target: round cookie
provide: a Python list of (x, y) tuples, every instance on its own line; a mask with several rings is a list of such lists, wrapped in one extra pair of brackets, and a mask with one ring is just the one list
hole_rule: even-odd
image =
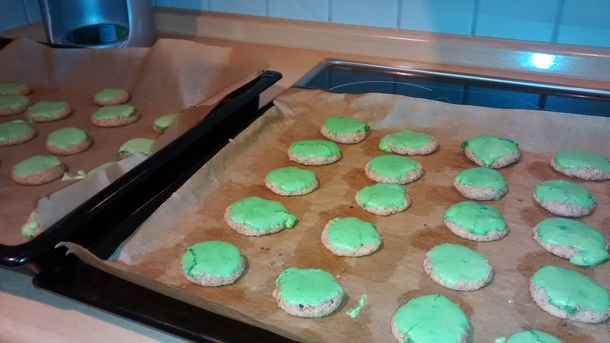
[(221, 241), (208, 241), (195, 244), (187, 248), (181, 259), (180, 266), (183, 273), (188, 281), (202, 286), (211, 287), (216, 287), (234, 283), (243, 274), (246, 264), (246, 260), (238, 248), (232, 244)]
[(401, 343), (430, 342), (463, 343), (467, 341), (470, 329), (470, 323), (465, 313), (461, 310), (459, 305), (452, 302), (441, 294), (432, 294), (413, 298), (404, 305), (398, 308), (391, 318), (391, 330), (395, 338)]
[(493, 270), (486, 258), (482, 255), (464, 246), (446, 243), (437, 246), (431, 249), (426, 255), (424, 261), (424, 269), (434, 282), (446, 288), (459, 291), (474, 291), (483, 287), (489, 283), (493, 276)]
[(493, 207), (469, 201), (466, 201), (450, 206), (444, 214), (444, 223), (453, 233), (462, 238), (474, 241), (492, 241), (497, 240), (505, 236), (508, 232), (508, 228), (499, 211)]
[(535, 187), (534, 199), (546, 210), (556, 215), (568, 217), (581, 217), (591, 214), (595, 209), (597, 205), (596, 197), (583, 187), (575, 183), (562, 180), (548, 180)]
[(381, 238), (374, 225), (354, 217), (347, 218), (336, 218), (329, 221), (324, 228), (321, 235), (321, 239), (324, 246), (335, 255), (339, 256), (356, 257), (369, 255), (378, 250), (381, 244)]
[(539, 269), (530, 280), (530, 292), (537, 305), (543, 310), (556, 317), (584, 323), (600, 323), (610, 318), (610, 297), (607, 290), (583, 274), (559, 267), (547, 265)]
[(335, 280), (332, 275), (324, 271), (317, 269), (300, 269), (292, 267), (281, 272), (276, 280), (276, 287), (273, 292), (273, 296), (276, 300), (279, 308), (293, 316), (311, 318), (320, 318), (328, 315), (335, 311), (341, 304), (344, 298), (344, 293), (342, 288)]
[(578, 221), (565, 218), (547, 218), (540, 222), (533, 230), (533, 238), (546, 250), (558, 256), (569, 259), (572, 264), (583, 266), (595, 266), (609, 259), (608, 248), (608, 243), (604, 235), (599, 231), (590, 226)]
[(337, 161), (341, 158), (341, 152), (338, 146), (334, 142), (319, 140), (306, 140), (302, 141), (296, 142), (289, 147), (288, 154), (290, 160), (305, 165), (324, 165), (331, 164)]
[(46, 147), (49, 152), (59, 155), (72, 155), (84, 151), (91, 145), (92, 141), (89, 135), (83, 130), (73, 127), (67, 127), (52, 132), (47, 136)]
[(36, 133), (32, 125), (26, 122), (15, 121), (13, 122), (0, 123), (0, 147), (20, 144), (29, 141), (35, 137)]
[(154, 120), (153, 125), (153, 130), (160, 134), (163, 134), (164, 132), (170, 125), (178, 114), (168, 114), (170, 115), (165, 115), (161, 116)]
[(228, 206), (224, 214), (224, 219), (230, 228), (239, 233), (246, 236), (261, 236), (278, 232), (286, 228), (292, 228), (296, 224), (297, 218), (286, 209), (280, 202), (263, 199), (256, 196), (252, 196), (240, 200)]
[(28, 97), (23, 95), (0, 95), (0, 116), (4, 116), (16, 114), (24, 112), (27, 108), (30, 102)]
[(458, 191), (468, 199), (485, 201), (486, 200), (499, 200), (507, 191), (507, 186), (505, 178), (497, 171), (493, 169), (479, 167), (477, 168), (473, 168), (462, 171), (456, 175), (453, 184)]
[(136, 111), (134, 107), (130, 105), (113, 105), (111, 106), (106, 106), (99, 109), (93, 114), (91, 120), (94, 125), (102, 127), (116, 127), (128, 125), (136, 121), (140, 118), (140, 114)]
[(423, 174), (423, 169), (418, 162), (408, 157), (392, 155), (385, 155), (372, 158), (365, 166), (365, 173), (368, 178), (376, 182), (383, 183), (405, 184), (413, 182), (420, 178)]
[(380, 141), (379, 146), (380, 149), (387, 152), (391, 152), (402, 155), (427, 155), (432, 153), (438, 149), (438, 143), (435, 138), (431, 135), (408, 130), (404, 130), (386, 136)]
[(460, 145), (465, 152), (467, 157), (478, 165), (482, 167), (497, 169), (504, 167), (518, 161), (520, 157), (520, 151), (516, 142), (506, 138), (499, 137), (488, 135), (484, 135), (468, 139)]
[(100, 106), (119, 105), (129, 101), (130, 97), (129, 93), (122, 89), (104, 89), (94, 95), (94, 103)]
[(139, 152), (149, 156), (153, 154), (153, 145), (155, 141), (154, 139), (142, 138), (134, 138), (124, 143), (118, 150), (116, 156), (118, 160), (122, 160), (135, 153)]
[(322, 135), (332, 141), (345, 144), (353, 144), (362, 142), (365, 139), (370, 126), (353, 118), (335, 116), (327, 119), (320, 129)]
[(563, 341), (547, 333), (535, 330), (528, 330), (526, 331), (522, 331), (515, 333), (508, 338), (504, 343), (564, 343)]
[(597, 181), (610, 179), (610, 161), (604, 156), (600, 154), (588, 152), (580, 150), (574, 150), (566, 149), (556, 154), (551, 160), (550, 165), (558, 172), (567, 176), (585, 180), (592, 180)]
[(356, 201), (359, 206), (365, 210), (373, 214), (385, 216), (394, 214), (405, 211), (411, 205), (411, 200), (407, 193), (405, 187), (397, 184), (383, 184), (379, 183), (374, 185), (365, 187), (356, 193)]
[(319, 183), (314, 173), (308, 170), (302, 169), (295, 167), (288, 167), (284, 168), (279, 168), (272, 171), (267, 174), (265, 180), (265, 186), (274, 193), (285, 196), (292, 196), (309, 194), (319, 187)]
[(0, 95), (25, 95), (30, 94), (31, 90), (27, 85), (19, 83), (0, 83)]
[(66, 169), (65, 165), (55, 156), (33, 156), (14, 165), (12, 169), (12, 179), (17, 183), (25, 185), (39, 185), (47, 183), (59, 178), (62, 176)]
[(29, 121), (36, 122), (48, 122), (53, 121), (60, 120), (69, 116), (72, 112), (72, 108), (65, 102), (61, 101), (55, 102), (45, 101), (41, 101), (29, 107), (26, 111), (26, 117)]

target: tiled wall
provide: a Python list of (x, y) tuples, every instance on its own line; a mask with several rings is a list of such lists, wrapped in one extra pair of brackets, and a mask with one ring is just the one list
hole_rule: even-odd
[[(437, 32), (466, 35), (603, 47), (610, 47), (610, 0), (406, 0), (154, 0), (158, 6), (162, 6), (292, 19)], [(41, 20), (36, 0), (0, 0), (0, 31)]]

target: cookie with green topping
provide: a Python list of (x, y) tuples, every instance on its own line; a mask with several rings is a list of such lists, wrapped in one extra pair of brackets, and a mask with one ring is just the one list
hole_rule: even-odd
[(86, 131), (73, 127), (67, 127), (52, 132), (47, 136), (46, 147), (49, 152), (59, 155), (72, 155), (83, 151), (90, 147), (92, 140)]
[(298, 219), (286, 209), (280, 202), (268, 200), (256, 196), (252, 196), (237, 201), (227, 207), (224, 214), (224, 219), (230, 228), (239, 233), (246, 236), (261, 236), (278, 232), (286, 228), (293, 228)]
[(118, 150), (116, 156), (118, 160), (124, 159), (135, 153), (141, 153), (149, 156), (153, 154), (153, 145), (155, 141), (154, 139), (144, 138), (135, 138), (129, 140), (122, 145)]
[(438, 149), (438, 143), (435, 138), (431, 135), (409, 130), (404, 130), (386, 136), (380, 141), (379, 146), (380, 149), (387, 152), (392, 152), (401, 155), (427, 155), (432, 153)]
[(285, 196), (292, 196), (309, 194), (318, 188), (319, 184), (318, 180), (313, 172), (295, 167), (287, 167), (283, 168), (278, 168), (268, 173), (265, 178), (265, 186), (274, 193)]
[(551, 160), (550, 165), (560, 173), (570, 177), (586, 180), (594, 180), (592, 181), (606, 180), (610, 179), (610, 162), (606, 157), (601, 154), (578, 150), (566, 149), (556, 154)]
[(36, 132), (31, 124), (26, 122), (18, 121), (0, 123), (0, 147), (20, 144), (28, 141), (32, 139), (36, 136)]
[(320, 129), (322, 135), (332, 141), (345, 144), (354, 144), (362, 142), (365, 139), (370, 126), (355, 119), (347, 117), (335, 116), (327, 119)]
[(424, 261), (424, 270), (431, 278), (436, 283), (446, 288), (459, 291), (474, 291), (483, 287), (489, 283), (493, 276), (493, 270), (486, 258), (483, 255), (464, 246), (446, 243), (437, 246), (431, 249), (426, 255)]
[(610, 296), (607, 290), (588, 277), (578, 272), (555, 266), (547, 265), (539, 269), (530, 280), (530, 293), (537, 305), (543, 310), (556, 317), (584, 323), (600, 323), (606, 321), (610, 316)]
[(19, 83), (10, 82), (8, 83), (0, 83), (0, 95), (26, 95), (30, 93), (31, 93), (31, 89), (27, 85)]
[(134, 107), (130, 105), (113, 105), (111, 106), (106, 106), (99, 109), (92, 115), (91, 120), (94, 125), (101, 127), (116, 127), (128, 125), (136, 121), (140, 118), (140, 114), (136, 111)]
[(57, 179), (62, 176), (66, 169), (65, 165), (55, 156), (34, 156), (20, 162), (13, 166), (11, 175), (13, 180), (17, 183), (25, 185), (39, 185), (47, 183)]
[(490, 206), (468, 201), (452, 205), (448, 208), (444, 215), (444, 223), (454, 234), (462, 238), (474, 241), (492, 241), (497, 240), (505, 236), (508, 232), (508, 227), (501, 214), (498, 210)]
[(63, 119), (67, 117), (72, 113), (72, 109), (67, 102), (61, 101), (57, 101), (53, 102), (49, 101), (41, 101), (29, 107), (26, 111), (26, 116), (29, 121), (36, 122), (47, 122), (59, 120)]
[(569, 259), (572, 264), (583, 266), (595, 266), (609, 259), (608, 248), (608, 243), (603, 233), (584, 223), (575, 220), (564, 218), (547, 218), (540, 222), (533, 230), (533, 238), (546, 250), (558, 256)]
[(533, 330), (527, 330), (515, 333), (506, 340), (502, 341), (504, 343), (564, 343), (563, 341), (551, 335), (541, 331)]
[(381, 244), (381, 238), (374, 225), (371, 223), (363, 221), (355, 217), (347, 218), (336, 218), (329, 221), (324, 228), (321, 235), (321, 239), (324, 246), (335, 255), (339, 256), (356, 257), (369, 255), (378, 250)]
[(104, 89), (94, 95), (94, 103), (100, 106), (119, 105), (129, 101), (130, 97), (129, 93), (123, 89), (117, 89), (107, 88), (109, 89)]
[(534, 199), (546, 210), (558, 216), (571, 217), (581, 217), (591, 214), (597, 206), (596, 197), (583, 187), (575, 183), (562, 180), (548, 180), (535, 187)]
[(28, 97), (23, 95), (0, 95), (0, 116), (6, 116), (20, 113), (24, 112), (27, 108), (29, 106), (30, 102)]
[(365, 166), (365, 173), (368, 178), (376, 182), (383, 183), (405, 184), (413, 182), (420, 178), (423, 174), (423, 169), (419, 162), (407, 157), (394, 155), (385, 155), (372, 158)]
[(482, 167), (478, 167), (465, 170), (457, 174), (453, 183), (454, 187), (463, 195), (468, 199), (485, 201), (486, 200), (499, 200), (507, 191), (507, 186), (505, 178), (496, 170)]
[(324, 317), (334, 312), (342, 304), (345, 295), (342, 288), (329, 273), (318, 269), (300, 269), (292, 267), (281, 272), (276, 280), (276, 287), (272, 293), (278, 304), (278, 307), (294, 317), (319, 318)]
[(165, 115), (161, 116), (154, 120), (153, 125), (153, 130), (159, 134), (163, 134), (164, 132), (170, 125), (174, 120), (178, 114), (168, 114), (170, 115)]
[(337, 161), (341, 158), (341, 152), (338, 146), (334, 142), (319, 140), (304, 140), (293, 143), (288, 150), (288, 155), (291, 161), (306, 165), (324, 165), (331, 164)]
[(230, 243), (222, 241), (205, 241), (193, 245), (187, 248), (181, 258), (180, 265), (182, 271), (188, 281), (202, 286), (211, 287), (216, 287), (234, 283), (244, 272), (246, 263), (246, 259), (237, 247)]
[(497, 169), (507, 166), (518, 161), (520, 157), (520, 151), (517, 142), (506, 138), (489, 135), (484, 135), (471, 138), (462, 143), (461, 147), (464, 150), (467, 157), (478, 165), (482, 167)]
[(385, 184), (379, 183), (374, 185), (365, 187), (356, 193), (356, 201), (359, 206), (369, 212), (378, 215), (386, 216), (405, 211), (411, 205), (411, 200), (404, 186), (396, 184)]

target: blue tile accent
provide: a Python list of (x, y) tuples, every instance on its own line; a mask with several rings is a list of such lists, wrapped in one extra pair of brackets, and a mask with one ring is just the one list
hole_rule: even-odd
[(331, 21), (335, 23), (369, 26), (385, 27), (392, 28), (397, 28), (398, 18), (398, 0), (332, 0), (331, 5)]
[(265, 0), (210, 0), (211, 11), (222, 12), (251, 15), (263, 16), (267, 16), (267, 4)]
[(284, 18), (289, 19), (314, 21), (327, 22), (329, 17), (329, 0), (268, 0), (269, 14), (270, 17)]
[(563, 11), (560, 18), (557, 39), (557, 43), (581, 45), (601, 47), (610, 47), (610, 1), (606, 0), (589, 0), (585, 1), (579, 0), (565, 0)]
[(209, 0), (155, 0), (157, 6), (171, 7), (187, 9), (200, 10), (206, 10), (204, 11), (210, 10), (210, 5)]
[(470, 35), (472, 28), (475, 0), (403, 0), (401, 11), (400, 29), (405, 29), (456, 34)]
[(0, 0), (0, 32), (28, 24), (27, 16), (25, 12), (23, 4), (21, 0)]

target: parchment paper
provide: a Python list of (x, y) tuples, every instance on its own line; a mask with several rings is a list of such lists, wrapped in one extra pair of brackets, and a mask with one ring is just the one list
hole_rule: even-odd
[[(279, 96), (272, 108), (201, 169), (155, 213), (142, 226), (117, 254), (118, 260), (110, 262), (99, 260), (76, 245), (66, 244), (85, 261), (121, 277), (189, 303), (303, 341), (350, 342), (395, 342), (390, 330), (390, 318), (397, 308), (415, 296), (439, 293), (460, 304), (474, 327), (474, 342), (489, 342), (523, 329), (538, 329), (553, 334), (567, 342), (607, 342), (610, 335), (609, 324), (583, 324), (554, 318), (536, 306), (528, 292), (528, 280), (542, 265), (553, 264), (583, 273), (610, 289), (610, 263), (591, 268), (578, 267), (543, 250), (532, 238), (532, 229), (540, 220), (552, 216), (532, 201), (534, 187), (544, 180), (564, 177), (553, 171), (549, 164), (552, 153), (564, 148), (577, 148), (608, 153), (607, 145), (610, 140), (610, 118), (598, 118), (557, 113), (494, 109), (453, 105), (422, 99), (380, 94), (348, 95), (306, 90), (290, 89)], [(508, 236), (496, 242), (476, 243), (456, 237), (443, 224), (443, 212), (452, 204), (466, 200), (451, 185), (458, 171), (475, 166), (459, 148), (463, 140), (479, 134), (498, 134), (518, 140), (523, 153), (523, 159), (515, 165), (499, 170), (508, 180), (509, 193), (499, 201), (485, 202), (501, 211), (510, 228)], [(357, 190), (374, 183), (364, 176), (363, 167), (371, 157), (385, 154), (376, 147), (383, 136), (406, 127), (435, 135), (442, 148), (432, 155), (415, 157), (424, 167), (425, 177), (406, 187), (414, 203), (406, 212), (387, 217), (375, 216), (359, 208), (354, 199)], [(267, 190), (263, 183), (264, 175), (275, 168), (296, 165), (288, 160), (286, 150), (291, 143), (304, 139), (323, 139), (318, 129), (326, 118), (335, 115), (353, 116), (372, 125), (371, 135), (361, 144), (340, 146), (344, 158), (329, 166), (307, 167), (319, 177), (321, 187), (312, 194), (298, 197), (281, 197)], [(271, 295), (277, 275), (287, 267), (319, 268), (334, 274), (348, 296), (347, 304), (325, 319), (304, 319), (292, 317), (279, 309)], [(422, 265), (425, 253), (433, 247), (446, 242), (464, 245), (486, 255), (495, 271), (493, 282), (481, 290), (473, 292), (456, 292), (438, 286), (424, 273)], [(206, 288), (191, 284), (182, 277), (179, 267), (180, 256), (189, 245), (211, 239), (227, 240), (241, 249), (250, 262), (247, 272), (236, 284), (219, 288)], [(265, 237), (249, 238), (232, 231), (222, 220), (224, 209), (235, 200), (253, 195), (282, 202), (300, 220), (295, 228)], [(381, 250), (370, 256), (358, 258), (337, 257), (325, 249), (320, 240), (321, 231), (330, 218), (354, 216), (375, 224), (384, 241)], [(610, 182), (577, 182), (597, 196), (599, 206), (595, 213), (581, 220), (599, 229), (610, 239)], [(368, 302), (356, 320), (346, 316), (345, 311), (355, 306), (362, 294), (368, 294)]]
[[(73, 174), (78, 170), (88, 171), (111, 160), (119, 147), (130, 138), (159, 138), (152, 128), (152, 123), (158, 116), (184, 111), (162, 137), (156, 149), (161, 148), (183, 133), (207, 114), (219, 100), (261, 74), (267, 65), (263, 60), (243, 50), (209, 46), (184, 40), (162, 39), (150, 48), (90, 49), (53, 49), (26, 39), (18, 39), (0, 51), (0, 82), (18, 82), (26, 84), (33, 89), (30, 99), (32, 103), (44, 100), (53, 101), (66, 101), (75, 110), (71, 116), (63, 120), (46, 123), (35, 123), (36, 138), (24, 144), (0, 148), (0, 243), (11, 245), (24, 243), (19, 230), (39, 200), (58, 190), (75, 183), (57, 180), (43, 186), (25, 186), (14, 183), (10, 177), (12, 166), (31, 155), (50, 155), (45, 146), (46, 137), (52, 131), (68, 126), (74, 126), (86, 130), (94, 140), (93, 145), (86, 152), (60, 158)], [(140, 112), (141, 118), (133, 124), (117, 128), (98, 128), (91, 123), (90, 117), (99, 107), (93, 103), (93, 94), (105, 88), (124, 88), (131, 94), (131, 104)], [(61, 203), (44, 201), (40, 205), (41, 220), (46, 228), (88, 198), (81, 199), (83, 194), (95, 194), (99, 189), (90, 185), (107, 185), (105, 173), (100, 173), (98, 182), (77, 183), (68, 193), (76, 196), (61, 198), (78, 200)], [(25, 118), (23, 114), (0, 117), (0, 123)]]

